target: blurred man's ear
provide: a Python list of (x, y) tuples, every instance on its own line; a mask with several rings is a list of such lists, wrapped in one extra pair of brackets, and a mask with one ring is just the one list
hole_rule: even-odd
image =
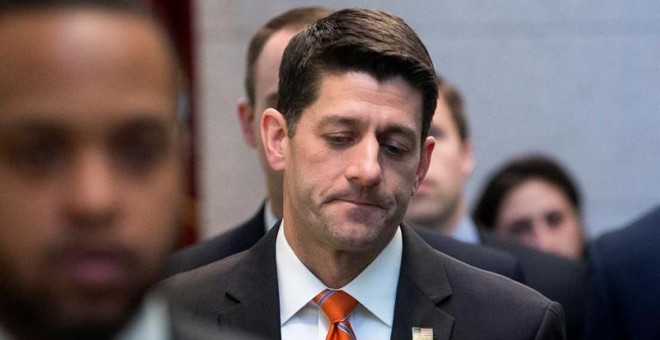
[(237, 111), (243, 137), (246, 143), (253, 148), (257, 148), (259, 140), (257, 136), (260, 132), (255, 129), (258, 125), (255, 124), (256, 115), (255, 114), (254, 108), (248, 101), (244, 99), (240, 99), (237, 105)]
[(287, 135), (286, 122), (282, 114), (275, 109), (269, 108), (263, 114), (261, 118), (261, 134), (264, 151), (269, 164), (272, 169), (278, 171), (284, 171), (286, 164), (286, 149)]
[(429, 135), (422, 146), (422, 150), (418, 166), (413, 188), (411, 195), (412, 196), (416, 193), (428, 170), (430, 166), (431, 159), (434, 147), (435, 147), (435, 139)]
[(461, 167), (465, 180), (472, 174), (474, 167), (474, 161), (473, 144), (471, 140), (467, 139), (461, 143), (462, 151), (462, 156)]

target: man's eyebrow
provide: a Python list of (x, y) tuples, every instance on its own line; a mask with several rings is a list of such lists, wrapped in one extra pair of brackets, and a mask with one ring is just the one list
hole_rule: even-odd
[(404, 138), (412, 140), (416, 140), (418, 138), (418, 134), (414, 129), (407, 126), (401, 125), (391, 125), (393, 126), (389, 126), (383, 131), (387, 134), (393, 134), (402, 135)]
[(54, 119), (49, 119), (20, 119), (16, 121), (6, 122), (0, 121), (0, 131), (7, 132), (30, 131), (41, 132), (62, 132), (66, 131), (67, 125)]
[[(350, 127), (354, 127), (359, 126), (360, 122), (358, 119), (347, 117), (340, 115), (330, 115), (321, 119), (320, 126), (335, 125)], [(404, 125), (391, 125), (386, 127), (383, 131), (383, 133), (388, 134), (396, 134), (401, 135), (412, 140), (417, 139), (418, 134), (414, 129)]]
[(320, 124), (320, 126), (331, 125), (339, 125), (352, 127), (357, 126), (359, 125), (359, 121), (357, 119), (340, 115), (330, 115), (321, 119)]
[[(35, 118), (19, 119), (14, 121), (6, 122), (0, 121), (0, 131), (7, 132), (15, 132), (26, 131), (60, 133), (68, 133), (73, 126), (67, 121), (54, 118)], [(122, 128), (126, 126), (137, 126), (150, 128), (154, 127), (166, 129), (177, 126), (177, 119), (173, 117), (171, 118), (161, 118), (148, 116), (137, 115), (130, 117), (115, 125), (115, 128)]]

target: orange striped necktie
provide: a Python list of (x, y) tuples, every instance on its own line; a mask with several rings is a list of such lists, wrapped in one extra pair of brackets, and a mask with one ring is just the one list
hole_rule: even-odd
[(347, 293), (341, 290), (325, 289), (314, 298), (314, 302), (317, 303), (328, 317), (331, 323), (326, 340), (357, 340), (350, 323), (347, 319), (359, 302)]

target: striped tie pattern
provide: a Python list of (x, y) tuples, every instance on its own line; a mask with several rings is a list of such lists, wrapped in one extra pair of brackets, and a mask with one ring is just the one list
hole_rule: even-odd
[(348, 320), (349, 316), (358, 304), (357, 300), (342, 290), (326, 289), (314, 297), (314, 302), (318, 304), (323, 311), (328, 317), (331, 323), (330, 328), (327, 335), (326, 340), (356, 340), (356, 337)]

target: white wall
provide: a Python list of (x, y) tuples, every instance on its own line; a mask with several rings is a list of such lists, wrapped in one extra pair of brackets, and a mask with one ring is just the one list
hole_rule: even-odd
[[(369, 7), (387, 10), (404, 18), (427, 44), (437, 70), (461, 89), (465, 96), (476, 149), (477, 168), (467, 189), (471, 200), (475, 197), (487, 174), (509, 157), (525, 151), (544, 151), (558, 158), (569, 168), (580, 183), (585, 200), (585, 215), (590, 235), (619, 227), (660, 202), (660, 11), (660, 1), (549, 1), (401, 1), (382, 1), (334, 1), (324, 4), (330, 8)], [(264, 182), (255, 153), (245, 145), (240, 135), (235, 107), (237, 99), (242, 96), (245, 52), (251, 35), (270, 18), (292, 7), (318, 5), (311, 1), (275, 1), (197, 0), (199, 49), (198, 54), (199, 85), (200, 177), (203, 228), (206, 235), (213, 235), (253, 215), (264, 196)]]

